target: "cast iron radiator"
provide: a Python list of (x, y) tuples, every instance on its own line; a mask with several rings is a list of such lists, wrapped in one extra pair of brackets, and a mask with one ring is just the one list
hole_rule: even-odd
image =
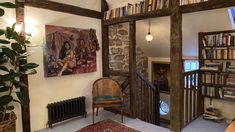
[(77, 98), (71, 99), (58, 102), (52, 103), (47, 105), (48, 111), (48, 122), (49, 128), (52, 128), (52, 125), (56, 123), (58, 123), (65, 120), (80, 116), (86, 117), (87, 113), (86, 110), (85, 101), (85, 97), (79, 97)]

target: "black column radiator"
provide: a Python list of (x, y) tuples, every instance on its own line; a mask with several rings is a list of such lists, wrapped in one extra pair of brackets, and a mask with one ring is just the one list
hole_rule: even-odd
[(58, 102), (52, 103), (47, 105), (48, 111), (48, 122), (49, 128), (52, 128), (52, 125), (56, 123), (58, 123), (65, 120), (80, 116), (86, 117), (87, 113), (86, 110), (85, 101), (85, 97), (79, 97), (77, 98), (71, 99)]

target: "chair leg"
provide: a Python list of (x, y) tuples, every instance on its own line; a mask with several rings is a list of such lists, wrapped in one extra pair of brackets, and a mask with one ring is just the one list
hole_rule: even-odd
[(99, 107), (97, 107), (96, 116), (98, 116)]
[(95, 122), (95, 109), (93, 105), (92, 109), (93, 119), (93, 125)]

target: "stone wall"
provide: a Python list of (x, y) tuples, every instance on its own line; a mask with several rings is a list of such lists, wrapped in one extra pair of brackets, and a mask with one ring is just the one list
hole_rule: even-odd
[[(109, 27), (109, 59), (110, 63), (109, 64), (109, 68), (114, 71), (123, 71), (128, 72), (129, 70), (129, 27), (128, 23), (124, 23), (122, 24), (114, 25)], [(148, 59), (137, 43), (136, 53), (137, 69), (147, 77), (148, 73), (146, 72), (148, 72), (147, 67), (148, 69)]]

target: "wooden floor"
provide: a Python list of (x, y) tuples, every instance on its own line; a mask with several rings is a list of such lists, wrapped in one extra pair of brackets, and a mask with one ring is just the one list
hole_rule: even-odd
[[(217, 123), (205, 120), (204, 120), (200, 117), (194, 121), (182, 130), (182, 132), (224, 132), (224, 131), (227, 126), (227, 124), (222, 122), (223, 123)], [(58, 124), (53, 127), (53, 129), (45, 129), (37, 131), (38, 132), (74, 132), (92, 123), (92, 118), (91, 114), (88, 114), (87, 118), (78, 118)], [(124, 117), (124, 124), (137, 130), (144, 132), (170, 132), (170, 130), (166, 128), (156, 126), (142, 121), (138, 119), (133, 119), (126, 117)], [(97, 117), (96, 118), (96, 122), (99, 121), (106, 119), (111, 119), (120, 122), (120, 115), (115, 114), (107, 111), (103, 111), (103, 110), (99, 112), (99, 116)]]
[[(79, 118), (62, 123), (59, 124), (54, 127), (52, 128), (54, 129), (45, 129), (37, 131), (38, 132), (74, 132), (88, 125), (92, 124), (92, 118), (91, 114), (88, 114), (87, 118)], [(165, 128), (153, 125), (142, 121), (138, 119), (133, 119), (126, 117), (124, 117), (124, 125), (126, 125), (140, 131), (145, 132), (170, 132), (170, 130)], [(121, 120), (121, 119), (120, 115), (115, 114), (107, 111), (103, 111), (103, 110), (99, 112), (99, 116), (97, 117), (96, 118), (96, 122), (106, 119), (111, 119), (120, 122)]]

